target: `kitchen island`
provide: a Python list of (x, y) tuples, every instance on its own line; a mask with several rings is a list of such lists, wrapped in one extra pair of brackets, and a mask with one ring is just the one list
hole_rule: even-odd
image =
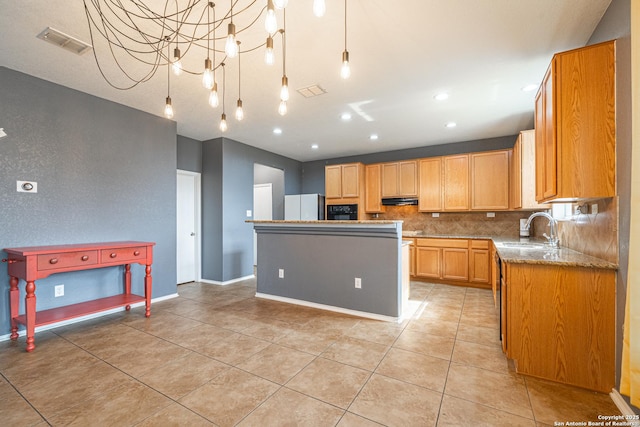
[[(265, 298), (389, 321), (401, 321), (404, 311), (407, 307), (409, 287), (408, 267), (408, 246), (403, 249), (402, 230), (402, 221), (252, 221), (257, 235), (257, 297)], [(406, 266), (403, 270), (403, 259)]]

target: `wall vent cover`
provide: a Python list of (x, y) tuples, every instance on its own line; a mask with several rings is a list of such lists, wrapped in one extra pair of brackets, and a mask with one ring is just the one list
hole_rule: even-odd
[(36, 36), (37, 38), (51, 43), (79, 55), (82, 55), (92, 49), (91, 45), (71, 36), (64, 33), (51, 27), (48, 27)]
[(318, 85), (317, 84), (297, 89), (298, 90), (296, 91), (306, 98), (308, 98), (318, 96), (327, 93), (327, 91)]

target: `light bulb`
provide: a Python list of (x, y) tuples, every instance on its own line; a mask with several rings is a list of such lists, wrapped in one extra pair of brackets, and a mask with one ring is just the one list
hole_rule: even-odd
[(212, 68), (212, 63), (211, 61), (208, 57), (205, 61), (205, 68), (203, 74), (202, 82), (203, 86), (207, 89), (212, 89), (214, 81), (214, 78)]
[(218, 107), (219, 103), (219, 98), (217, 90), (217, 84), (218, 83), (214, 82), (209, 97), (209, 102), (210, 106), (214, 108)]
[(351, 74), (349, 60), (349, 55), (348, 51), (345, 50), (342, 55), (342, 59), (341, 76), (344, 80), (349, 78)]
[(280, 95), (280, 99), (283, 101), (288, 101), (289, 99), (288, 79), (286, 76), (282, 76), (282, 85)]
[(278, 113), (283, 116), (286, 115), (287, 111), (287, 102), (283, 100), (281, 100), (281, 101), (278, 108)]
[(236, 108), (235, 116), (238, 121), (242, 121), (244, 117), (244, 114), (242, 106), (242, 100), (240, 99), (238, 99), (237, 104), (237, 110)]
[(326, 11), (326, 7), (325, 0), (314, 0), (313, 5), (313, 11), (315, 16), (318, 17), (323, 17)]
[(288, 0), (274, 0), (274, 4), (276, 9), (282, 9), (286, 7), (288, 3)]
[(268, 0), (267, 11), (265, 21), (265, 28), (268, 33), (271, 34), (275, 33), (277, 30), (277, 21), (274, 6), (272, 0)]
[(238, 48), (237, 43), (235, 37), (235, 25), (232, 23), (228, 23), (228, 35), (226, 40), (225, 51), (226, 55), (230, 58), (236, 57), (238, 53)]
[(181, 74), (182, 70), (182, 65), (180, 60), (181, 56), (180, 51), (177, 47), (174, 50), (174, 60), (172, 64), (172, 69), (175, 75), (178, 76)]
[(223, 132), (224, 132), (228, 129), (227, 126), (226, 118), (226, 114), (223, 113), (221, 116), (221, 120), (219, 125), (219, 129)]
[(164, 111), (164, 114), (166, 118), (171, 119), (174, 115), (173, 109), (172, 107), (171, 98), (168, 96), (166, 99), (166, 103)]
[(267, 47), (265, 51), (265, 55), (264, 60), (265, 58), (265, 63), (270, 66), (271, 65), (273, 65), (275, 61), (275, 57), (274, 50), (271, 46), (271, 48)]

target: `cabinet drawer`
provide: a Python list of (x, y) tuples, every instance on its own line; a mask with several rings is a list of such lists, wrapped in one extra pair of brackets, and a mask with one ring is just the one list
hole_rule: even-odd
[(450, 248), (468, 248), (469, 241), (466, 239), (450, 239), (428, 238), (418, 238), (416, 242), (417, 246), (443, 247)]
[(489, 249), (489, 241), (487, 240), (478, 240), (474, 239), (472, 240), (471, 241), (471, 246), (469, 246), (473, 249)]
[(68, 252), (49, 254), (38, 255), (37, 262), (38, 270), (45, 270), (56, 269), (97, 264), (98, 260), (97, 251), (80, 251), (78, 252)]
[(146, 247), (130, 247), (128, 248), (106, 249), (101, 250), (101, 257), (102, 263), (121, 263), (125, 261), (129, 261), (136, 262), (146, 259)]

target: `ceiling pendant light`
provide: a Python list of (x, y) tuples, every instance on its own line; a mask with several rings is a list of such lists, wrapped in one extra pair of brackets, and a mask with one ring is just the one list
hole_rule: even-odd
[(241, 89), (241, 58), (240, 45), (240, 41), (237, 41), (239, 51), (238, 58), (238, 95), (237, 106), (235, 116), (238, 121), (242, 121), (244, 117), (243, 106), (242, 108)]
[(313, 12), (316, 17), (323, 17), (326, 11), (326, 5), (325, 0), (314, 0), (313, 5)]
[(177, 46), (174, 50), (174, 60), (172, 64), (172, 69), (175, 75), (178, 76), (182, 73), (182, 67), (181, 60), (180, 62), (181, 56), (180, 50)]
[(264, 57), (266, 65), (273, 65), (275, 61), (275, 57), (273, 45), (273, 38), (269, 35), (266, 42), (265, 57)]
[(219, 98), (217, 88), (217, 82), (214, 82), (209, 97), (209, 105), (213, 108), (217, 108), (219, 105)]
[[(212, 80), (213, 82), (209, 96), (209, 105), (213, 108), (217, 108), (219, 104), (218, 87), (217, 83), (215, 79), (215, 67), (212, 73)], [(213, 48), (212, 46), (213, 64), (215, 64), (216, 60), (215, 58), (216, 54), (216, 50), (215, 43), (216, 45), (215, 28), (216, 28), (215, 24), (216, 20), (215, 8), (216, 7), (212, 6), (213, 12), (213, 18), (214, 26), (212, 38)]]
[(280, 95), (280, 99), (283, 101), (288, 101), (289, 99), (288, 79), (286, 75), (283, 75), (282, 79), (282, 83)]
[(225, 50), (226, 55), (230, 58), (234, 58), (237, 54), (236, 33), (235, 25), (233, 23), (233, 0), (231, 0), (231, 8), (230, 12), (231, 20), (228, 26), (228, 33), (226, 41)]
[(265, 21), (265, 28), (268, 34), (274, 34), (277, 30), (277, 20), (273, 0), (267, 0), (267, 9)]
[(208, 28), (207, 37), (207, 58), (205, 59), (205, 63), (202, 81), (203, 87), (210, 90), (213, 88), (214, 79), (213, 72), (213, 67), (211, 59), (209, 58), (210, 46), (210, 9), (213, 8), (213, 2), (208, 3), (209, 8), (207, 10), (207, 30)]
[(287, 114), (287, 102), (283, 100), (281, 100), (278, 109), (278, 113), (283, 116)]
[(280, 9), (279, 10), (284, 8), (287, 7), (288, 1), (289, 0), (274, 0), (274, 4), (276, 9)]
[(347, 79), (350, 77), (351, 73), (349, 61), (349, 53), (347, 49), (347, 0), (344, 0), (345, 11), (344, 15), (345, 19), (344, 28), (344, 34), (345, 46), (344, 50), (342, 54), (342, 59), (341, 76), (343, 79)]
[(221, 120), (219, 126), (220, 131), (224, 132), (228, 130), (225, 111), (225, 107), (226, 77), (225, 65), (226, 64), (222, 63), (221, 64), (223, 75), (222, 99), (223, 110), (222, 108)]
[[(167, 91), (168, 93), (166, 98), (166, 102), (164, 110), (164, 114), (166, 118), (170, 119), (173, 118), (174, 114), (172, 106), (172, 104), (170, 96), (170, 68), (167, 63)], [(167, 46), (167, 59), (169, 55), (169, 50), (170, 48), (168, 43)]]
[(283, 46), (283, 73), (281, 89), (280, 94), (280, 99), (281, 101), (279, 105), (278, 111), (280, 115), (285, 115), (287, 112), (287, 102), (289, 98), (288, 79), (286, 75), (286, 9), (283, 12), (283, 29), (281, 30)]

